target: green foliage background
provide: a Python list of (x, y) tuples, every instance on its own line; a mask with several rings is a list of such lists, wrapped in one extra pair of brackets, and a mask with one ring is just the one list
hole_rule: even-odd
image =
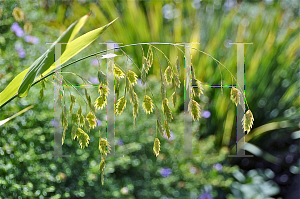
[[(234, 154), (235, 136), (235, 106), (230, 100), (229, 89), (210, 88), (204, 88), (204, 94), (200, 100), (201, 109), (210, 111), (211, 117), (193, 123), (194, 135), (194, 154), (200, 154), (201, 158), (175, 158), (183, 152), (182, 144), (183, 128), (183, 86), (181, 86), (179, 103), (173, 110), (175, 119), (170, 126), (176, 139), (168, 141), (160, 136), (162, 153), (156, 158), (152, 151), (155, 134), (155, 122), (153, 114), (146, 116), (141, 107), (137, 123), (133, 127), (132, 106), (128, 103), (124, 113), (116, 118), (116, 140), (122, 139), (125, 144), (116, 147), (116, 154), (124, 154), (124, 157), (108, 158), (105, 173), (105, 185), (101, 186), (98, 168), (100, 160), (98, 148), (98, 131), (90, 131), (90, 146), (82, 151), (77, 141), (72, 141), (68, 129), (63, 151), (72, 157), (54, 159), (44, 156), (52, 154), (54, 129), (51, 123), (54, 115), (53, 108), (53, 84), (46, 83), (44, 102), (39, 99), (40, 85), (33, 87), (28, 97), (15, 100), (1, 110), (1, 121), (31, 104), (36, 105), (33, 109), (0, 127), (0, 196), (4, 198), (31, 197), (82, 198), (197, 198), (205, 191), (210, 191), (214, 198), (250, 198), (252, 193), (258, 193), (253, 198), (264, 198), (270, 195), (278, 198), (283, 196), (288, 192), (283, 189), (293, 183), (291, 180), (285, 184), (276, 179), (276, 170), (271, 166), (276, 165), (286, 170), (289, 177), (299, 173), (299, 140), (288, 139), (299, 127), (299, 58), (300, 53), (299, 46), (299, 6), (296, 1), (279, 1), (268, 3), (261, 1), (243, 1), (230, 8), (230, 1), (182, 1), (101, 1), (97, 2), (87, 1), (1, 1), (0, 6), (3, 12), (0, 18), (0, 89), (1, 92), (14, 76), (26, 68), (49, 47), (44, 43), (53, 41), (74, 21), (91, 11), (91, 15), (81, 33), (97, 28), (118, 17), (120, 18), (95, 42), (71, 61), (106, 48), (96, 43), (111, 40), (119, 43), (128, 44), (144, 42), (201, 42), (192, 46), (213, 56), (226, 66), (235, 76), (236, 72), (236, 47), (228, 42), (246, 42), (254, 44), (245, 46), (245, 92), (249, 106), (255, 118), (253, 130), (246, 137), (247, 141), (258, 146), (262, 153), (269, 153), (281, 161), (274, 165), (274, 159), (266, 155), (259, 156), (255, 161), (261, 161), (268, 166), (247, 172), (251, 167), (240, 163), (243, 159), (234, 160), (228, 159), (227, 154)], [(214, 85), (221, 84), (221, 77), (218, 65), (206, 55), (193, 51), (192, 61), (196, 71), (196, 77), (206, 85)], [(32, 35), (40, 38), (40, 44), (34, 45), (24, 42), (24, 38), (19, 38), (10, 30), (11, 24), (15, 21), (11, 14), (16, 5), (25, 12), (27, 18), (33, 25)], [(95, 76), (98, 66), (90, 65), (90, 59), (72, 65), (65, 70), (78, 73), (87, 79)], [(150, 71), (149, 82), (155, 97), (154, 102), (160, 105), (160, 86), (157, 82), (159, 77), (159, 63), (154, 55), (154, 64)], [(138, 66), (142, 65), (142, 52), (139, 46), (124, 48)], [(175, 65), (177, 53), (173, 46), (158, 46)], [(274, 180), (278, 184), (270, 184), (272, 193), (265, 193), (261, 190), (254, 191), (248, 187), (262, 186), (270, 179)], [(16, 42), (21, 43), (26, 51), (26, 57), (22, 60), (14, 49)], [(228, 72), (220, 66), (224, 85), (231, 85), (232, 81)], [(100, 132), (105, 135), (105, 111), (99, 111), (97, 116), (102, 122)], [(159, 172), (164, 167), (172, 169), (172, 174), (164, 179)], [(75, 84), (83, 84), (79, 79), (66, 73), (65, 77)], [(145, 89), (141, 86), (136, 86), (141, 105)], [(116, 59), (118, 64), (124, 68), (127, 60), (122, 57)], [(168, 15), (166, 6), (178, 13), (175, 18)], [(220, 162), (223, 166), (222, 172), (217, 171), (212, 165)], [(294, 160), (288, 163), (284, 157), (293, 154)], [(167, 67), (167, 61), (160, 55), (163, 67)], [(97, 89), (90, 89), (94, 101)], [(141, 75), (133, 64), (128, 67)], [(167, 98), (173, 93), (170, 86), (167, 91)], [(121, 191), (123, 187), (128, 187), (128, 195)], [(183, 72), (183, 55), (179, 53), (182, 68)], [(105, 68), (105, 62), (101, 62), (101, 69)], [(294, 145), (292, 151), (288, 145)], [(181, 71), (182, 83), (184, 77)], [(146, 51), (148, 46), (143, 46)], [(73, 108), (77, 110), (78, 105)]]

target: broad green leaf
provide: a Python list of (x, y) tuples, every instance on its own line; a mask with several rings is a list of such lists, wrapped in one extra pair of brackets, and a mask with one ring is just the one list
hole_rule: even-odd
[(35, 106), (32, 105), (24, 109), (10, 117), (0, 121), (0, 126), (1, 126), (12, 119), (13, 119), (18, 116), (29, 110)]
[[(66, 62), (86, 47), (96, 39), (109, 25), (115, 21), (115, 20), (110, 23), (102, 27), (89, 32), (76, 39), (68, 44), (64, 50), (62, 45), (62, 51), (63, 53), (61, 57), (61, 64)], [(17, 94), (18, 87), (19, 89), (18, 93), (20, 97), (26, 96), (31, 85), (33, 81), (30, 83), (31, 79), (30, 81), (24, 82), (24, 86), (20, 86), (23, 78), (29, 72), (27, 68), (26, 70), (19, 74), (8, 86), (0, 95), (0, 106)], [(40, 74), (46, 75), (54, 69), (55, 69), (54, 60), (54, 56), (52, 60), (52, 66), (46, 67), (45, 63), (41, 65), (36, 62), (32, 65), (39, 65), (38, 68), (40, 68), (32, 71), (30, 75), (32, 79), (32, 76), (39, 77)], [(73, 32), (71, 31), (72, 34), (68, 37), (69, 39), (75, 36), (76, 33), (72, 33), (78, 31), (79, 31), (85, 22), (86, 18), (84, 18), (79, 20), (78, 24), (75, 26)], [(48, 56), (42, 56), (37, 60), (40, 61), (45, 62)], [(63, 42), (62, 40), (58, 41), (56, 42)], [(71, 30), (68, 28), (69, 32)], [(64, 41), (67, 42), (68, 40)]]
[[(36, 78), (37, 78), (47, 70), (54, 62), (55, 45), (58, 43), (62, 43), (71, 42), (71, 39), (73, 39), (76, 33), (76, 31), (79, 31), (82, 26), (82, 22), (84, 22), (87, 20), (82, 20), (86, 18), (87, 17), (85, 16), (79, 20), (81, 23), (79, 27), (75, 25), (79, 22), (77, 21), (75, 22), (70, 25), (67, 29), (51, 46), (48, 50), (31, 65), (22, 82), (18, 90), (18, 96), (21, 97), (26, 97), (32, 84)], [(66, 45), (61, 45), (61, 52), (63, 53), (66, 49)], [(74, 30), (76, 26), (76, 30), (75, 31)]]
[[(48, 50), (32, 64), (31, 67), (26, 69), (17, 75), (9, 84), (0, 94), (0, 106), (2, 105), (17, 94), (18, 94), (18, 89), (20, 86), (24, 78), (27, 74), (29, 70), (32, 71), (34, 66), (37, 66), (39, 61), (43, 58), (44, 58), (46, 53), (49, 53), (49, 50)], [(88, 17), (88, 15), (83, 16), (78, 22), (73, 22), (75, 23), (71, 24), (69, 28), (57, 39), (56, 43), (59, 42), (70, 42), (75, 36), (79, 31), (86, 21)], [(50, 48), (50, 49), (54, 47), (54, 43)], [(53, 64), (54, 57), (52, 58), (52, 62)], [(75, 25), (77, 23), (76, 27)]]
[[(62, 55), (61, 58), (61, 64), (65, 63), (67, 61), (77, 54), (89, 45), (94, 41), (111, 25), (117, 18), (105, 26), (104, 26), (97, 29), (91, 31), (87, 33), (72, 41), (71, 43), (67, 44), (66, 49)], [(55, 69), (55, 65), (54, 64), (42, 75), (45, 75)]]

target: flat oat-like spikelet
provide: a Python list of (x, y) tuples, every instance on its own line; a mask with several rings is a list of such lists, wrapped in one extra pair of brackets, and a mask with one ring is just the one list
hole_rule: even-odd
[(153, 112), (153, 103), (151, 98), (147, 95), (145, 95), (142, 106), (144, 110), (146, 113), (147, 114), (151, 114), (149, 113)]
[(96, 109), (103, 109), (103, 108), (107, 103), (107, 99), (105, 95), (101, 95), (96, 99), (95, 104), (96, 105), (94, 105)]
[(160, 148), (160, 142), (158, 138), (155, 138), (153, 149), (153, 151), (157, 158), (158, 154), (159, 156)]
[(100, 70), (98, 70), (98, 74), (97, 77), (98, 75), (99, 84), (103, 85), (107, 85), (107, 76)]
[(171, 134), (169, 125), (167, 121), (165, 120), (164, 124), (165, 132), (166, 135), (169, 140), (171, 138)]
[(120, 70), (122, 69), (120, 69), (116, 66), (114, 66), (114, 73), (117, 78), (124, 78), (124, 73)]
[(137, 83), (137, 77), (136, 73), (132, 72), (134, 71), (128, 70), (127, 75), (127, 77), (130, 83), (133, 85)]
[(192, 92), (192, 97), (195, 97), (196, 96), (200, 98), (201, 94), (203, 94), (203, 89), (202, 82), (196, 79), (193, 79), (192, 81), (193, 85)]
[(188, 106), (189, 111), (190, 111), (194, 121), (197, 120), (199, 120), (201, 113), (200, 105), (195, 101), (196, 100), (191, 99)]
[(252, 112), (249, 109), (244, 115), (243, 120), (242, 118), (243, 127), (244, 131), (247, 131), (247, 135), (249, 133), (252, 127), (254, 119)]
[(96, 116), (91, 112), (89, 112), (87, 116), (86, 117), (86, 118), (88, 122), (90, 127), (94, 129), (96, 126)]
[(177, 99), (176, 90), (171, 96), (174, 108), (176, 105)]
[(99, 141), (99, 150), (101, 154), (101, 155), (105, 155), (106, 157), (107, 153), (110, 153), (110, 148), (111, 150), (109, 143), (104, 138), (100, 138)]
[(77, 133), (76, 131), (77, 139), (79, 142), (81, 148), (84, 148), (88, 146), (90, 138), (89, 138), (88, 134), (84, 132), (81, 128), (77, 128)]
[(169, 65), (166, 69), (164, 74), (165, 80), (167, 84), (171, 84), (172, 83), (173, 73), (172, 69)]
[(235, 102), (236, 107), (238, 105), (236, 104), (240, 104), (240, 98), (241, 94), (239, 90), (237, 88), (233, 87), (232, 87), (231, 91), (231, 95), (230, 99), (231, 99), (234, 104)]
[(116, 106), (116, 111), (117, 115), (120, 115), (122, 113), (126, 106), (126, 102), (127, 102), (126, 98), (124, 96), (122, 97), (118, 100), (118, 102)]
[(168, 121), (171, 121), (173, 119), (172, 112), (168, 104), (168, 100), (169, 99), (165, 98), (162, 103), (162, 110)]

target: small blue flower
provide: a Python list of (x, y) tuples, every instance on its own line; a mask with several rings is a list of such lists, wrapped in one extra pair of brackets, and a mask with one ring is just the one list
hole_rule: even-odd
[(165, 131), (164, 129), (163, 136), (164, 138), (169, 140), (170, 140), (170, 141), (175, 139), (175, 137), (172, 131), (170, 129), (171, 137), (168, 139), (168, 138), (166, 134), (165, 135)]
[(18, 37), (23, 37), (24, 35), (24, 33), (23, 29), (19, 26), (17, 22), (14, 22), (11, 27), (11, 31), (13, 31), (16, 35)]
[(52, 118), (51, 123), (55, 128), (59, 126), (58, 122), (54, 119), (53, 120)]
[(117, 145), (121, 146), (125, 144), (124, 143), (122, 139), (119, 139), (117, 143)]
[(160, 170), (160, 174), (164, 177), (167, 177), (171, 175), (172, 173), (172, 169), (169, 169), (165, 167)]
[(101, 120), (97, 119), (97, 125), (100, 126), (101, 126), (102, 122)]
[(29, 35), (28, 35), (24, 37), (24, 40), (29, 43), (34, 44), (40, 43), (39, 42), (39, 38)]
[(193, 166), (191, 166), (189, 170), (190, 170), (190, 173), (195, 174), (196, 174), (197, 170), (197, 168)]
[(206, 192), (202, 194), (199, 198), (200, 199), (212, 199), (214, 198), (210, 195), (211, 194)]
[(17, 51), (20, 58), (25, 58), (26, 54), (24, 49), (23, 49), (22, 45), (21, 45), (17, 43), (15, 46), (15, 50)]
[(218, 171), (222, 171), (222, 167), (223, 168), (221, 164), (219, 163), (217, 163), (212, 166)]
[(138, 85), (142, 87), (145, 87), (146, 85), (147, 84), (143, 84), (141, 80), (142, 79), (138, 79), (137, 84)]
[(204, 111), (202, 114), (203, 117), (205, 118), (209, 118), (211, 115), (212, 114), (208, 111)]

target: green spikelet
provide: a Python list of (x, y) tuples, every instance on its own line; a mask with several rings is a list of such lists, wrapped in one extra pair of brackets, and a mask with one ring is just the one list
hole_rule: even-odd
[(242, 118), (243, 127), (244, 131), (247, 131), (247, 135), (249, 133), (252, 127), (254, 119), (252, 112), (249, 109), (244, 115), (243, 120)]
[(109, 143), (104, 138), (100, 138), (99, 141), (99, 149), (100, 153), (102, 156), (106, 156), (108, 152), (109, 154), (110, 152), (110, 148), (111, 150)]
[(162, 99), (166, 98), (166, 91), (165, 84), (162, 80), (161, 85), (161, 95)]
[(66, 133), (66, 129), (63, 130), (62, 139), (62, 146), (64, 143)]
[(39, 95), (40, 93), (40, 98), (43, 102), (44, 96), (43, 88), (41, 89)]
[(94, 112), (95, 112), (95, 109), (93, 105), (92, 106), (92, 101), (90, 96), (86, 88), (85, 89), (85, 95), (90, 109)]
[(160, 112), (157, 106), (155, 104), (155, 113), (157, 121), (156, 124), (159, 131), (162, 136), (163, 136), (163, 132), (164, 130), (161, 123), (161, 117)]
[(126, 99), (124, 96), (122, 97), (118, 100), (117, 106), (116, 104), (116, 111), (117, 115), (121, 115), (122, 111), (123, 112), (126, 107), (126, 103), (127, 103)]
[(138, 98), (136, 92), (135, 95), (135, 100), (133, 100), (133, 113), (134, 119), (136, 119), (138, 115), (138, 111), (139, 103)]
[(85, 118), (82, 113), (82, 109), (81, 106), (80, 106), (77, 112), (77, 118), (79, 126), (82, 127), (85, 123)]
[(77, 134), (77, 130), (75, 125), (74, 124), (72, 128), (71, 135), (72, 139), (75, 140), (77, 136), (76, 132)]
[(234, 104), (235, 102), (236, 107), (238, 103), (239, 105), (240, 103), (241, 98), (240, 100), (241, 93), (237, 88), (233, 87), (232, 87), (231, 91), (230, 95), (231, 94), (230, 100), (231, 99)]
[(196, 100), (191, 99), (188, 106), (189, 111), (191, 112), (191, 116), (192, 116), (194, 121), (197, 120), (199, 120), (201, 113), (200, 105), (195, 101)]
[(109, 92), (108, 89), (109, 88), (105, 85), (100, 84), (99, 87), (98, 91), (100, 95), (102, 95), (107, 96)]
[(162, 110), (165, 116), (170, 123), (173, 118), (172, 113), (172, 112), (168, 104), (168, 100), (169, 99), (165, 98), (162, 103)]
[(130, 87), (130, 96), (129, 94), (130, 98), (130, 101), (133, 105), (133, 113), (134, 119), (136, 119), (138, 115), (138, 110), (139, 104), (138, 97), (133, 88), (131, 84)]
[(149, 63), (148, 65), (148, 61), (146, 57), (143, 57), (143, 63), (142, 61), (143, 65), (143, 67), (145, 68), (145, 72), (147, 75), (150, 68)]
[(124, 78), (125, 75), (124, 74), (121, 70), (122, 69), (120, 69), (116, 66), (114, 66), (114, 73), (117, 78)]
[(96, 109), (103, 109), (107, 103), (107, 99), (105, 95), (100, 95), (96, 100), (94, 105)]
[(161, 120), (157, 120), (156, 124), (159, 131), (162, 136), (164, 136), (164, 129), (161, 123)]
[(71, 93), (70, 95), (70, 102), (71, 100), (70, 106), (70, 110), (69, 108), (70, 115), (72, 113), (73, 107), (75, 104), (76, 100), (75, 95), (74, 97)]
[(165, 71), (164, 74), (165, 80), (167, 84), (171, 84), (172, 82), (173, 75), (172, 68), (169, 66), (168, 66)]
[(174, 108), (176, 106), (177, 98), (177, 96), (176, 89), (172, 95), (171, 94), (172, 101)]
[(72, 114), (71, 117), (71, 123), (73, 124), (77, 124), (78, 122), (77, 114)]
[(115, 83), (114, 87), (116, 96), (116, 100), (120, 99), (119, 98), (119, 92), (120, 82), (118, 78), (115, 78)]
[(179, 88), (180, 88), (180, 87), (181, 81), (180, 83), (179, 75), (175, 73), (174, 74), (174, 85)]
[(89, 112), (86, 117), (87, 120), (89, 124), (89, 127), (94, 129), (96, 126), (96, 116), (91, 112)]
[(97, 77), (98, 75), (99, 84), (106, 85), (107, 85), (107, 76), (100, 70), (98, 70), (98, 74)]
[(179, 57), (177, 55), (176, 64), (177, 68), (177, 72), (180, 76), (180, 66)]
[(81, 128), (77, 128), (77, 133), (76, 131), (77, 139), (79, 142), (81, 148), (84, 148), (88, 146), (90, 138), (89, 138), (88, 134), (84, 132)]
[(100, 173), (104, 171), (105, 165), (105, 157), (102, 156), (101, 159), (101, 161), (99, 165), (99, 171)]
[(137, 83), (137, 76), (133, 71), (129, 70), (128, 69), (127, 76), (127, 77), (131, 85), (133, 85)]
[(107, 159), (103, 156), (102, 155), (101, 160), (99, 166), (99, 171), (101, 174), (101, 180), (102, 186), (104, 183), (104, 171), (105, 167), (106, 163), (105, 165), (105, 159)]
[[(45, 80), (41, 80), (41, 85), (44, 90), (45, 87)], [(41, 75), (41, 79), (43, 76), (44, 75)]]
[(141, 80), (144, 85), (146, 81), (146, 73), (147, 75), (146, 71), (146, 67), (145, 69), (144, 64), (142, 68)]
[(165, 133), (168, 139), (170, 139), (171, 135), (170, 128), (168, 123), (165, 119), (164, 125)]
[(200, 98), (201, 94), (203, 94), (203, 88), (202, 84), (199, 80), (195, 79), (193, 79), (192, 82), (193, 87), (192, 90), (192, 98), (196, 97), (196, 96)]
[(68, 127), (68, 123), (66, 115), (66, 108), (65, 105), (62, 111), (62, 125), (64, 129), (64, 132)]
[(142, 106), (144, 110), (146, 113), (147, 114), (151, 114), (149, 113), (153, 112), (153, 103), (151, 98), (147, 95), (145, 95)]
[(153, 62), (153, 54), (152, 47), (150, 44), (147, 54), (147, 63), (149, 68), (152, 66)]
[(153, 149), (153, 151), (156, 157), (159, 155), (160, 149), (160, 142), (158, 138), (155, 138)]

